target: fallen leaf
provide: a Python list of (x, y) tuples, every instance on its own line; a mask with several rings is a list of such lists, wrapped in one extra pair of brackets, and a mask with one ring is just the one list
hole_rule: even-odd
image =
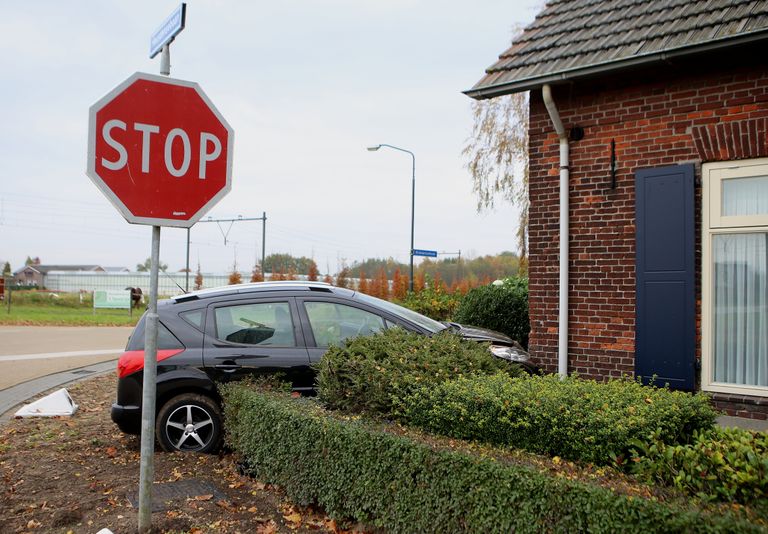
[(297, 512), (293, 512), (293, 513), (283, 516), (284, 520), (289, 524), (287, 526), (292, 529), (297, 528), (301, 525), (302, 519), (301, 514)]
[(31, 519), (27, 524), (27, 529), (31, 529), (29, 530), (35, 529), (41, 526), (41, 523), (33, 519)]
[(256, 531), (257, 534), (275, 534), (277, 531), (277, 525), (272, 519), (267, 523), (261, 524), (257, 526)]
[(258, 511), (257, 507), (253, 506), (247, 509), (249, 510), (246, 510), (250, 513), (257, 513)]
[(208, 494), (204, 495), (198, 495), (194, 497), (193, 496), (193, 500), (198, 501), (208, 501), (212, 499), (213, 498), (213, 494)]
[(220, 500), (215, 503), (215, 504), (220, 507), (225, 509), (231, 512), (236, 512), (237, 508), (230, 503), (229, 501), (224, 500)]

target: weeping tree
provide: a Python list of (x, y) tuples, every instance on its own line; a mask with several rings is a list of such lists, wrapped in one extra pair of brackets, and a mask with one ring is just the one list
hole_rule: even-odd
[(520, 211), (520, 215), (516, 238), (520, 256), (521, 270), (525, 270), (527, 263), (527, 245), (529, 205), (528, 192), (529, 169), (528, 164), (528, 132), (529, 96), (527, 92), (473, 102), (472, 106), (474, 119), (473, 131), (462, 152), (473, 181), (473, 191), (476, 195), (478, 211), (492, 209), (499, 198), (517, 207)]

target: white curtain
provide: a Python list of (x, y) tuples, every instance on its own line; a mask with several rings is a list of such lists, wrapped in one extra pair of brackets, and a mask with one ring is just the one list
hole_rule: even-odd
[(713, 236), (714, 288), (713, 310), (714, 382), (756, 386), (768, 386), (768, 233), (746, 233), (742, 234), (721, 234)]
[(722, 216), (736, 216), (763, 215), (768, 214), (768, 177), (764, 176), (757, 177), (726, 179), (722, 181)]

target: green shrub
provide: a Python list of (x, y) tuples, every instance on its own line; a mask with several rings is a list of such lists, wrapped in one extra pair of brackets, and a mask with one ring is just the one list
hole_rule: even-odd
[(67, 292), (58, 292), (42, 290), (18, 290), (14, 289), (12, 293), (12, 305), (39, 305), (60, 307), (67, 308), (93, 308), (93, 298), (91, 293)]
[(706, 499), (747, 504), (759, 504), (768, 508), (768, 433), (736, 429), (715, 428), (707, 431), (696, 432), (690, 444), (676, 445), (665, 444), (656, 431), (646, 442), (636, 442), (637, 450), (633, 451), (634, 472), (647, 479), (673, 486)]
[(528, 299), (528, 279), (523, 277), (511, 277), (504, 280), (503, 284), (482, 286), (471, 289), (462, 299), (453, 317), (456, 322), (491, 329), (506, 334), (518, 342), (527, 349), (530, 329)]
[(353, 412), (365, 412), (386, 415), (390, 414), (393, 398), (405, 395), (414, 389), (423, 386), (431, 387), (463, 375), (488, 374), (503, 371), (512, 376), (521, 374), (519, 366), (492, 356), (486, 345), (464, 340), (448, 332), (440, 333), (431, 337), (408, 332), (399, 328), (393, 328), (371, 337), (360, 337), (347, 341), (346, 346), (329, 348), (318, 365), (319, 398), (330, 408)]
[(315, 401), (260, 394), (235, 383), (222, 387), (228, 442), (248, 471), (262, 481), (279, 485), (297, 505), (318, 504), (333, 518), (358, 520), (383, 532), (412, 533), (512, 532), (521, 533), (556, 532), (760, 532), (760, 527), (730, 513), (709, 513), (693, 506), (660, 502), (615, 491), (602, 486), (558, 476), (490, 454), (484, 455), (461, 443), (419, 439), (404, 431), (390, 432), (387, 426), (373, 425), (357, 418), (341, 418), (320, 410)]
[(422, 291), (408, 293), (405, 298), (399, 304), (438, 321), (450, 320), (458, 306), (461, 298), (458, 294), (450, 294), (443, 290), (434, 288), (432, 284), (428, 283)]
[(666, 443), (687, 442), (694, 430), (711, 428), (717, 413), (710, 406), (708, 397), (647, 387), (631, 379), (614, 380), (603, 383), (571, 377), (562, 379), (555, 375), (515, 379), (502, 375), (463, 378), (415, 391), (397, 402), (398, 413), (404, 422), (442, 435), (513, 447), (597, 464), (624, 463), (628, 457), (633, 440), (642, 439), (658, 428), (660, 438)]

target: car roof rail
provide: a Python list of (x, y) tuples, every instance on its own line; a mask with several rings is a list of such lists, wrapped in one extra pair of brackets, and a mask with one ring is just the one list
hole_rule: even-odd
[(315, 281), (286, 280), (288, 281), (274, 281), (256, 282), (223, 286), (212, 288), (208, 288), (191, 292), (186, 294), (170, 297), (174, 302), (179, 303), (228, 294), (245, 293), (274, 290), (302, 290), (327, 292), (332, 293), (335, 287), (328, 283)]

